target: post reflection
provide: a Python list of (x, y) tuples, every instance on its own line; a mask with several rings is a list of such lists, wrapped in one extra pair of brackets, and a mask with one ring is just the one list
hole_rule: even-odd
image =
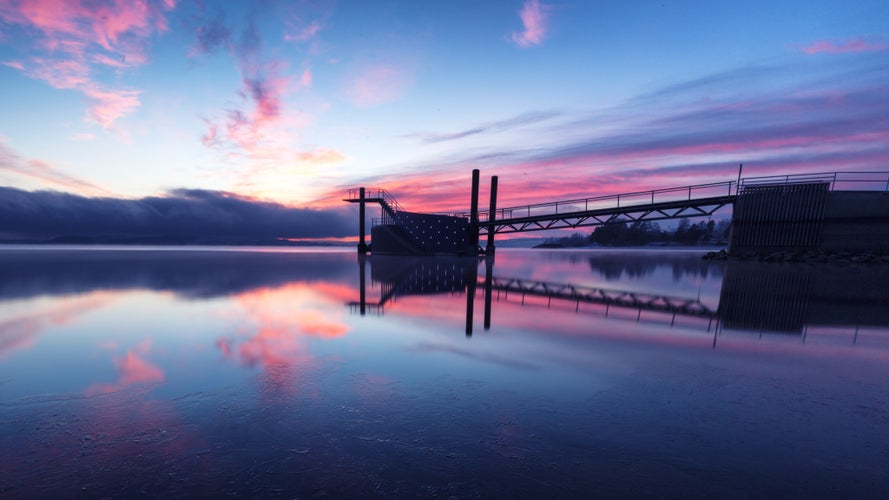
[[(366, 302), (366, 285), (363, 278), (364, 266), (360, 265), (360, 300), (349, 305), (360, 312), (371, 306), (382, 312), (387, 303), (399, 297), (422, 295), (447, 295), (455, 293), (465, 294), (465, 332), (468, 338), (472, 336), (474, 321), (474, 307), (478, 285), (482, 286), (484, 298), (483, 329), (490, 330), (492, 323), (493, 301), (508, 302), (510, 294), (520, 297), (522, 305), (529, 297), (546, 298), (548, 307), (556, 300), (574, 304), (575, 312), (579, 311), (580, 303), (606, 306), (604, 312), (607, 317), (611, 308), (624, 308), (634, 310), (637, 322), (641, 319), (642, 310), (671, 315), (670, 323), (674, 323), (677, 315), (709, 319), (708, 328), (717, 313), (697, 299), (612, 288), (595, 287), (530, 279), (502, 277), (494, 274), (495, 257), (475, 258), (442, 258), (370, 256), (372, 282), (380, 285), (380, 299), (371, 305)], [(479, 284), (478, 275), (478, 265), (483, 259), (485, 268), (484, 280)]]
[[(484, 306), (484, 329), (489, 330), (491, 326), (492, 298), (492, 293), (493, 289), (492, 284), (493, 280), (494, 256), (491, 252), (485, 259)], [(493, 232), (489, 237), (489, 243), (493, 237)], [(493, 246), (490, 242), (488, 247), (493, 249)], [(494, 213), (493, 209), (490, 213)], [(492, 195), (492, 200), (494, 199)]]
[[(658, 264), (656, 253), (632, 256), (622, 264), (613, 256), (588, 258), (587, 263), (607, 280), (599, 286), (504, 276), (496, 273), (494, 256), (484, 258), (484, 279), (478, 282), (478, 259), (407, 258), (382, 256), (370, 256), (372, 282), (380, 285), (380, 300), (371, 305), (382, 311), (386, 304), (400, 296), (466, 294), (465, 333), (472, 336), (474, 307), (477, 286), (483, 287), (485, 331), (491, 329), (493, 304), (517, 298), (522, 306), (531, 298), (542, 299), (549, 310), (554, 300), (574, 305), (573, 311), (599, 313), (606, 317), (663, 323), (673, 327), (679, 318), (694, 320), (707, 332), (712, 332), (714, 349), (718, 337), (728, 331), (800, 335), (803, 341), (809, 327), (846, 327), (856, 332), (858, 327), (889, 328), (889, 272), (881, 268), (849, 268), (801, 266), (738, 262), (716, 264), (704, 262), (696, 255), (668, 255)], [(655, 280), (662, 267), (675, 283), (718, 279), (718, 293), (709, 301), (689, 295), (695, 290), (677, 289), (673, 294), (660, 292), (671, 287)], [(567, 254), (572, 265), (583, 261), (583, 257)], [(632, 314), (616, 314), (617, 309), (629, 310)], [(364, 285), (362, 280), (362, 309), (364, 305)], [(548, 312), (554, 316), (565, 311)], [(648, 286), (638, 287), (639, 281)]]
[(467, 274), (466, 279), (466, 324), (465, 333), (467, 337), (471, 337), (473, 332), (474, 310), (474, 306), (477, 284), (477, 262), (472, 265), (467, 265), (464, 269)]

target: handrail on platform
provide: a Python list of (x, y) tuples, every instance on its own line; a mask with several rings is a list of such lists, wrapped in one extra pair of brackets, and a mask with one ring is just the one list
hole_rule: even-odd
[[(380, 202), (384, 209), (384, 212), (391, 211), (393, 215), (404, 210), (397, 200), (387, 191), (381, 188), (365, 188), (365, 200), (377, 201)], [(360, 192), (361, 188), (350, 188), (348, 191), (346, 201), (355, 202), (360, 200)], [(387, 224), (392, 223), (392, 217), (385, 214), (382, 219), (372, 219), (372, 225)]]
[[(735, 196), (746, 187), (782, 184), (797, 184), (821, 182), (830, 184), (830, 190), (841, 188), (851, 190), (870, 190), (889, 191), (889, 172), (829, 172), (831, 173), (797, 174), (773, 176), (747, 177), (738, 181), (727, 181), (599, 196), (500, 208), (495, 211), (495, 220), (511, 219), (511, 218), (566, 214), (600, 209), (623, 208), (669, 202), (686, 201), (707, 197)], [(479, 222), (486, 222), (490, 220), (489, 211), (479, 210)], [(452, 212), (448, 214), (460, 217), (469, 217), (469, 212)]]
[[(721, 182), (616, 194), (584, 198), (500, 208), (495, 211), (496, 219), (500, 220), (521, 217), (530, 217), (536, 215), (552, 215), (582, 212), (599, 209), (616, 208), (624, 208), (632, 206), (682, 201), (689, 201), (699, 198), (703, 198), (732, 196), (737, 193), (737, 181), (725, 181)], [(479, 214), (479, 222), (485, 222), (490, 219), (488, 210), (481, 210)], [(468, 212), (452, 213), (453, 216), (468, 217)]]
[[(365, 188), (365, 200), (383, 200), (391, 206), (395, 212), (404, 210), (392, 194), (381, 188)], [(347, 201), (356, 201), (360, 199), (360, 188), (348, 188)]]
[(752, 177), (742, 179), (740, 188), (768, 185), (819, 183), (826, 183), (830, 184), (829, 190), (834, 190), (840, 188), (851, 190), (866, 190), (889, 191), (889, 172), (870, 172), (850, 171), (848, 172), (838, 172), (807, 174), (798, 174)]

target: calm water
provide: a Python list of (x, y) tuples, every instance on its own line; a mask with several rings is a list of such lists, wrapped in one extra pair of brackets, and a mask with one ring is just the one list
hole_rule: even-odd
[(500, 251), (493, 265), (473, 259), (403, 259), (372, 256), (363, 261), (351, 252), (6, 249), (0, 258), (0, 496), (207, 497), (434, 497), (885, 497), (889, 486), (889, 276), (887, 268), (704, 263), (700, 252)]

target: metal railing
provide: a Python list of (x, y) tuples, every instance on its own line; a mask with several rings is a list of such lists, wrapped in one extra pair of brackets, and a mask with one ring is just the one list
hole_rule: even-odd
[[(399, 212), (404, 210), (397, 200), (387, 191), (381, 188), (365, 188), (365, 200), (372, 202), (379, 202), (383, 209), (382, 217), (372, 219), (372, 226), (387, 224), (393, 223), (395, 215)], [(356, 201), (360, 200), (360, 188), (349, 188), (347, 195), (347, 200), (352, 201)]]
[(824, 183), (830, 184), (829, 190), (876, 191), (889, 191), (889, 172), (828, 172), (830, 173), (799, 174), (753, 177), (748, 177), (741, 180), (740, 188), (770, 185)]
[[(365, 188), (365, 200), (372, 201), (377, 201), (382, 200), (395, 212), (403, 211), (403, 207), (398, 202), (389, 192), (381, 188)], [(351, 201), (356, 201), (360, 199), (360, 188), (350, 188), (348, 191), (347, 199)]]
[[(798, 184), (822, 182), (831, 184), (829, 189), (885, 191), (889, 191), (889, 172), (832, 172), (828, 173), (799, 174), (742, 178), (740, 182), (728, 181), (601, 196), (500, 208), (495, 211), (495, 220), (586, 212), (591, 210), (623, 208), (725, 196), (736, 195), (746, 187), (782, 184)], [(490, 221), (489, 210), (479, 210), (479, 222)], [(448, 213), (448, 215), (469, 218), (470, 211)]]
[[(527, 217), (536, 217), (588, 212), (594, 210), (619, 209), (640, 206), (653, 206), (658, 204), (729, 197), (736, 195), (746, 187), (785, 184), (830, 183), (830, 190), (852, 190), (889, 191), (889, 172), (831, 172), (823, 173), (748, 177), (735, 181), (727, 181), (599, 196), (500, 208), (495, 211), (495, 220), (506, 220)], [(390, 193), (380, 188), (365, 188), (365, 200), (380, 201), (387, 213), (380, 222), (391, 221), (391, 216), (404, 209)], [(470, 211), (440, 212), (437, 214), (469, 218)], [(479, 223), (491, 221), (489, 210), (479, 210)], [(360, 194), (358, 188), (348, 189), (349, 200), (358, 201)]]
[[(598, 210), (653, 205), (660, 203), (665, 203), (731, 196), (737, 193), (737, 181), (725, 181), (721, 182), (652, 190), (559, 201), (500, 208), (495, 211), (495, 220), (501, 220), (528, 217), (578, 213)], [(479, 215), (479, 222), (490, 221), (489, 210), (480, 210)], [(449, 214), (460, 217), (470, 217), (470, 212), (458, 212)]]

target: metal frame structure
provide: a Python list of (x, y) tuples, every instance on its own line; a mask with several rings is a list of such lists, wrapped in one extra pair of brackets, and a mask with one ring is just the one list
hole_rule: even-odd
[[(636, 192), (508, 207), (476, 212), (476, 217), (470, 212), (453, 212), (446, 214), (477, 220), (478, 236), (604, 225), (613, 222), (641, 222), (693, 217), (706, 217), (733, 203), (746, 188), (768, 185), (787, 184), (829, 183), (830, 189), (884, 191), (889, 191), (889, 172), (834, 172), (739, 178), (739, 180)], [(402, 208), (387, 191), (377, 188), (367, 188), (363, 202), (377, 202), (383, 209), (382, 218), (373, 220), (373, 224), (391, 224)], [(350, 189), (346, 202), (360, 202), (359, 189)]]
[(372, 219), (372, 225), (392, 224), (396, 216), (397, 212), (405, 210), (392, 195), (386, 190), (379, 188), (368, 188), (364, 189), (364, 199), (361, 198), (361, 188), (352, 188), (348, 190), (347, 197), (343, 201), (354, 203), (378, 203), (382, 209), (381, 218), (377, 219)]
[(582, 302), (634, 309), (641, 311), (646, 310), (713, 319), (717, 317), (717, 311), (713, 311), (698, 300), (685, 298), (618, 290), (613, 290), (575, 285), (511, 278), (503, 278), (493, 277), (491, 286), (492, 290), (502, 291), (542, 297), (560, 299), (572, 301), (578, 304)]
[(889, 172), (832, 172), (828, 173), (799, 174), (753, 177), (748, 177), (741, 180), (740, 189), (743, 193), (744, 188), (767, 185), (823, 183), (828, 183), (831, 191), (839, 189), (854, 191), (889, 191)]
[(481, 234), (488, 234), (492, 229), (497, 234), (604, 225), (613, 222), (640, 222), (692, 217), (711, 216), (720, 209), (734, 202), (736, 195), (670, 202), (598, 209), (575, 212), (557, 213), (500, 219), (492, 222), (486, 221), (479, 222), (479, 230)]

